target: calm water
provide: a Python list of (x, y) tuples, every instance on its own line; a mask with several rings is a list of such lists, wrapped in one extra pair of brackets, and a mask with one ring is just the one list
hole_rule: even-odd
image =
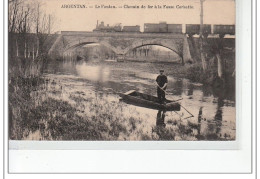
[[(163, 126), (172, 125), (172, 119), (180, 120), (185, 125), (197, 124), (193, 131), (198, 134), (205, 135), (213, 134), (221, 139), (235, 140), (236, 130), (235, 105), (234, 98), (234, 94), (225, 92), (223, 90), (213, 89), (209, 86), (204, 86), (201, 84), (191, 82), (184, 78), (178, 78), (173, 75), (168, 75), (167, 99), (174, 100), (183, 99), (179, 101), (184, 108), (177, 112), (164, 112), (129, 105), (129, 115), (134, 115), (139, 117), (145, 123), (144, 130), (151, 131), (154, 126)], [(57, 62), (49, 64), (48, 70), (45, 75), (63, 86), (63, 98), (72, 93), (81, 93), (87, 96), (97, 96), (101, 98), (105, 98), (112, 102), (119, 102), (119, 94), (124, 93), (130, 90), (135, 90), (156, 96), (156, 88), (155, 79), (160, 68), (164, 67), (166, 71), (166, 75), (172, 70), (179, 68), (174, 64), (158, 64), (131, 62), (122, 62), (108, 61), (104, 62), (89, 63), (85, 62)], [(188, 113), (185, 109), (189, 111)], [(191, 113), (193, 117), (189, 114)]]

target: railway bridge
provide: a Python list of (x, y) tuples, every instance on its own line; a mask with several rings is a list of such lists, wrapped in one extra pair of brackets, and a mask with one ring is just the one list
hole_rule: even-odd
[(53, 44), (48, 53), (52, 58), (58, 58), (63, 56), (72, 50), (79, 47), (83, 46), (87, 44), (98, 43), (105, 46), (114, 51), (116, 55), (125, 55), (130, 51), (136, 48), (148, 45), (157, 45), (165, 47), (173, 51), (177, 54), (182, 58), (184, 62), (192, 62), (193, 60), (191, 57), (190, 51), (186, 35), (184, 34), (176, 34), (154, 33), (127, 33), (119, 32), (115, 33), (93, 32), (89, 32), (67, 31), (62, 31), (59, 36)]

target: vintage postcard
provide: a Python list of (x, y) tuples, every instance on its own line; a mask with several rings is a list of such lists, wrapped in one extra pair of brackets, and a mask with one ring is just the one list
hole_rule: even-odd
[(13, 141), (215, 141), (228, 142), (237, 140), (236, 99), (236, 58), (235, 54), (236, 28), (235, 0), (166, 0), (162, 1), (154, 0), (110, 0), (106, 1), (90, 0), (8, 0), (8, 140)]

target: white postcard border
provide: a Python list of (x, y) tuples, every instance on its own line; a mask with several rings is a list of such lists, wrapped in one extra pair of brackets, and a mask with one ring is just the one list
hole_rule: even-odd
[[(251, 24), (251, 5), (250, 1), (236, 0), (237, 8), (237, 26), (242, 28), (237, 29), (236, 47), (237, 51), (237, 92), (237, 103), (236, 108), (238, 118), (237, 123), (238, 127), (237, 140), (239, 142), (237, 150), (211, 150), (197, 151), (196, 156), (198, 154), (203, 161), (211, 162), (209, 167), (207, 162), (194, 168), (188, 168), (195, 165), (187, 165), (187, 169), (181, 168), (184, 164), (181, 160), (186, 161), (191, 159), (192, 153), (196, 152), (191, 150), (166, 150), (162, 152), (157, 150), (149, 151), (144, 151), (137, 150), (133, 151), (125, 150), (100, 150), (100, 143), (96, 146), (96, 150), (85, 150), (80, 151), (74, 150), (73, 142), (67, 142), (67, 149), (73, 148), (73, 150), (53, 150), (56, 146), (59, 149), (58, 143), (54, 144), (52, 150), (40, 150), (36, 146), (29, 149), (38, 149), (36, 150), (10, 150), (9, 152), (9, 172), (20, 173), (46, 173), (65, 173), (69, 172), (84, 173), (119, 173), (124, 172), (129, 173), (133, 172), (140, 173), (168, 172), (173, 173), (220, 173), (251, 173), (251, 136), (252, 132), (251, 119), (248, 114), (252, 115), (251, 110), (251, 68)], [(170, 167), (162, 164), (161, 168), (154, 168), (150, 162), (152, 157), (155, 157), (155, 161), (159, 163), (164, 162), (168, 164), (174, 164)], [(10, 147), (14, 149), (28, 149), (25, 144), (19, 144), (14, 141), (10, 141)], [(105, 160), (105, 164), (108, 164), (104, 156), (112, 154), (115, 158), (113, 162), (113, 167), (102, 164)], [(5, 137), (7, 136), (7, 97), (7, 93), (4, 97), (5, 101), (5, 114), (4, 118), (5, 122)], [(213, 161), (217, 161), (221, 160), (231, 165), (224, 169), (222, 166), (214, 165)], [(85, 166), (90, 168), (81, 167), (82, 162), (71, 164), (76, 159), (87, 162)], [(167, 158), (180, 162), (180, 167), (167, 160), (166, 162), (162, 160)], [(102, 144), (102, 149), (106, 148), (111, 149), (112, 145), (116, 146), (113, 142), (109, 142), (108, 146)], [(58, 157), (65, 156), (63, 159), (71, 161), (70, 163), (64, 164), (62, 158)], [(7, 63), (5, 63), (5, 77), (7, 77)], [(91, 142), (83, 142), (87, 149)], [(62, 170), (56, 170), (62, 163), (64, 167)], [(5, 47), (5, 62), (7, 62), (7, 50)], [(8, 153), (8, 142), (5, 138), (6, 150)], [(210, 142), (205, 142), (206, 150), (208, 145), (214, 145)], [(7, 91), (7, 80), (5, 80), (5, 94)], [(207, 160), (204, 156), (210, 156), (212, 160)], [(124, 149), (127, 147), (124, 142), (121, 142)], [(213, 142), (217, 145), (222, 142)], [(8, 161), (8, 159), (5, 155), (5, 161)], [(163, 156), (161, 159), (155, 156)], [(230, 163), (233, 157), (233, 165)], [(44, 160), (49, 166), (45, 166)], [(115, 163), (120, 160), (123, 163)], [(5, 36), (5, 43), (7, 43), (7, 39)], [(37, 155), (37, 159), (33, 157)], [(124, 166), (123, 169), (119, 166)], [(78, 167), (77, 171), (74, 169)], [(136, 169), (140, 167), (143, 169)]]

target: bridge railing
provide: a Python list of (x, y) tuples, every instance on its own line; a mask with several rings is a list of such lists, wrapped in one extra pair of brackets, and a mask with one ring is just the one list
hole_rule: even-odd
[(73, 36), (77, 35), (93, 37), (126, 37), (151, 38), (182, 38), (186, 35), (185, 34), (181, 34), (163, 33), (141, 33), (143, 32), (138, 33), (120, 32), (98, 32), (80, 31), (61, 31), (61, 35)]

